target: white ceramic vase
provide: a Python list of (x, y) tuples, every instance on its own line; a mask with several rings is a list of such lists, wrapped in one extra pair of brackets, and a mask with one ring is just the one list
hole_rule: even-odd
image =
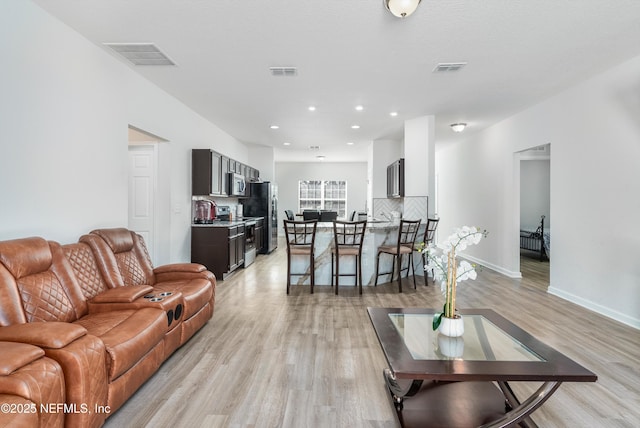
[(463, 318), (459, 315), (457, 315), (456, 318), (448, 318), (443, 316), (440, 325), (437, 330), (442, 334), (449, 337), (459, 337), (463, 335), (464, 331), (464, 323)]
[(464, 351), (464, 339), (461, 337), (449, 337), (442, 334), (438, 334), (438, 347), (442, 355), (446, 357), (453, 358), (462, 358)]

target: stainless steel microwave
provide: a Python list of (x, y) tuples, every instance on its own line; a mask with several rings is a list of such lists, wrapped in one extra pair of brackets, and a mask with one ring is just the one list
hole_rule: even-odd
[(246, 182), (244, 176), (236, 173), (228, 173), (228, 179), (229, 187), (228, 196), (237, 196), (239, 197), (246, 196)]

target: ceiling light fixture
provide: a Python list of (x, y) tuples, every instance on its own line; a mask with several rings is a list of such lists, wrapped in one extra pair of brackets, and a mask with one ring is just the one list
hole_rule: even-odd
[(351, 128), (354, 129), (358, 129), (361, 127), (358, 125), (352, 125)]
[(315, 106), (310, 106), (309, 105), (308, 110), (313, 112), (314, 110), (315, 112), (316, 108)]
[(363, 111), (364, 107), (361, 105), (357, 105), (355, 108), (356, 111)]
[(315, 157), (317, 158), (317, 159), (321, 161), (325, 160), (326, 157), (323, 155), (319, 155)]
[(354, 142), (347, 142), (346, 144), (350, 146), (354, 145)]
[(273, 130), (278, 129), (279, 129), (279, 126), (277, 125), (272, 125), (271, 124), (270, 129), (275, 129)]
[(394, 112), (390, 112), (390, 116), (394, 117), (398, 116), (398, 112), (392, 111)]
[(285, 146), (289, 146), (292, 144), (289, 142), (284, 142), (283, 145)]
[(387, 9), (395, 16), (400, 18), (404, 18), (412, 14), (417, 8), (421, 0), (384, 0), (384, 4)]
[(457, 133), (461, 132), (466, 128), (467, 124), (465, 123), (455, 123), (450, 125), (452, 130)]

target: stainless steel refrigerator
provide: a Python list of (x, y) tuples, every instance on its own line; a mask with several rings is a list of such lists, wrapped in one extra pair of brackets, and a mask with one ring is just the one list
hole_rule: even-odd
[(243, 206), (243, 215), (246, 217), (265, 217), (263, 235), (263, 240), (264, 244), (260, 253), (266, 254), (270, 253), (277, 248), (278, 224), (277, 189), (276, 185), (270, 182), (258, 182), (254, 183), (249, 183), (250, 189), (250, 196), (240, 200)]

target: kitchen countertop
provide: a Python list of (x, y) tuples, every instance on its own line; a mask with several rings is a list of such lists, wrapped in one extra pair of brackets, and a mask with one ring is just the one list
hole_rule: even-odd
[(258, 219), (264, 219), (264, 217), (245, 217), (240, 220), (224, 221), (220, 220), (216, 220), (212, 223), (206, 224), (192, 224), (192, 227), (231, 227), (235, 226), (242, 225), (249, 221), (254, 221)]

